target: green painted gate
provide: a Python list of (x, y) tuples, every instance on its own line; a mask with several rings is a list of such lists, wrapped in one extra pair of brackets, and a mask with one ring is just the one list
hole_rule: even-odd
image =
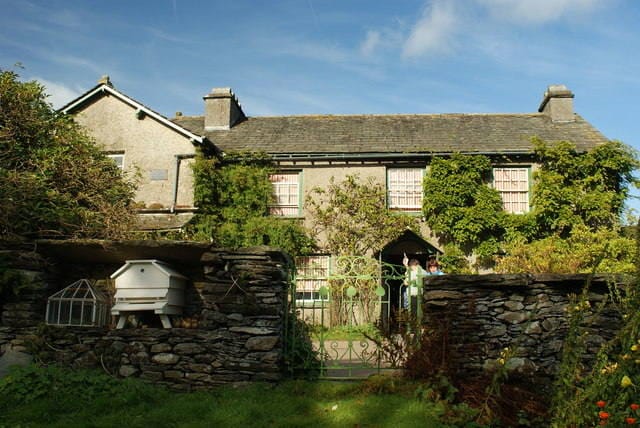
[[(412, 317), (421, 319), (421, 305), (417, 304), (418, 299), (406, 299), (407, 308), (403, 307), (403, 291), (405, 287), (405, 267), (385, 263), (370, 257), (355, 256), (349, 257), (312, 256), (300, 259), (296, 277), (292, 279), (288, 301), (288, 311), (296, 316), (288, 318), (285, 348), (293, 363), (292, 370), (296, 372), (315, 371), (320, 377), (329, 379), (362, 378), (384, 371), (397, 369), (400, 355), (389, 350), (401, 344), (391, 342), (405, 339), (400, 333), (414, 325), (408, 321)], [(422, 283), (416, 283), (418, 294), (422, 296)]]

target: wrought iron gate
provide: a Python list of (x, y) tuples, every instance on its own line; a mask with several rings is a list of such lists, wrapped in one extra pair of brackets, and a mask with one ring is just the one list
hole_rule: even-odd
[[(294, 371), (315, 370), (322, 378), (362, 378), (381, 371), (397, 369), (397, 356), (390, 355), (388, 346), (389, 338), (401, 338), (400, 332), (410, 328), (409, 318), (421, 319), (421, 307), (416, 296), (413, 300), (407, 290), (405, 267), (385, 263), (372, 258), (359, 256), (347, 257), (311, 256), (301, 261), (296, 277), (292, 279), (288, 301), (289, 311), (297, 316), (289, 318), (286, 348), (288, 355), (296, 355)], [(422, 295), (422, 281), (417, 281), (412, 285), (418, 288), (418, 296)], [(304, 336), (305, 331), (309, 333), (309, 338)]]

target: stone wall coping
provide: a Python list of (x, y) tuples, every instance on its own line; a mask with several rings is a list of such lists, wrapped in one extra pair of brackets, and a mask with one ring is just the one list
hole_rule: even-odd
[(529, 287), (538, 285), (542, 285), (552, 287), (574, 287), (578, 292), (590, 279), (592, 287), (606, 287), (608, 283), (614, 282), (619, 283), (629, 283), (629, 277), (617, 274), (501, 274), (464, 275), (450, 274), (452, 275), (432, 276), (425, 277), (425, 288), (431, 286), (455, 289), (462, 289), (472, 286), (482, 288)]

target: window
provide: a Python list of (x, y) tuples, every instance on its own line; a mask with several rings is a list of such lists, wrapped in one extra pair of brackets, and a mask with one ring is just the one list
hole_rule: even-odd
[(313, 256), (305, 256), (296, 258), (297, 273), (296, 278), (296, 300), (301, 301), (313, 301), (321, 299), (319, 290), (323, 286), (328, 286), (328, 278), (330, 271), (330, 257), (327, 255), (317, 255)]
[(272, 183), (275, 197), (275, 201), (269, 208), (271, 214), (277, 216), (298, 216), (300, 213), (300, 187), (299, 182), (300, 176), (300, 172), (288, 172), (269, 175)]
[(121, 154), (107, 154), (106, 156), (114, 161), (117, 167), (122, 170), (124, 169), (124, 155), (123, 153)]
[(495, 189), (499, 191), (503, 202), (503, 207), (506, 212), (513, 213), (524, 213), (529, 211), (529, 167), (506, 168), (500, 167), (493, 169), (493, 185)]
[(422, 208), (424, 168), (390, 168), (387, 170), (388, 196), (388, 205), (390, 209), (408, 211), (420, 211)]

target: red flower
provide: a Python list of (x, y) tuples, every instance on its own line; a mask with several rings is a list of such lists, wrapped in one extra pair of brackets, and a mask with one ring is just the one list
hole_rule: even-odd
[(609, 412), (601, 411), (598, 414), (600, 419), (605, 420), (609, 418), (610, 416)]
[(632, 425), (636, 423), (637, 419), (633, 417), (627, 417), (625, 420), (625, 421), (628, 425)]
[(602, 400), (601, 400), (597, 402), (596, 403), (597, 407), (602, 408), (604, 408), (606, 404), (606, 402)]
[(634, 411), (638, 410), (640, 407), (640, 405), (635, 403), (632, 403), (630, 406), (630, 408)]

